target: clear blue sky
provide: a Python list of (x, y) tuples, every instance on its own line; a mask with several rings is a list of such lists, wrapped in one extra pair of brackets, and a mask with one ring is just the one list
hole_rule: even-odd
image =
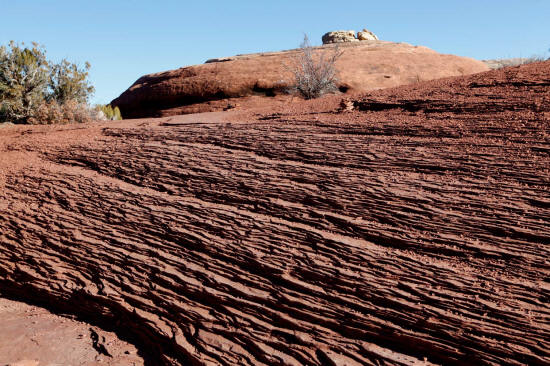
[(320, 44), (321, 35), (328, 31), (341, 29), (360, 30), (365, 27), (377, 34), (381, 39), (427, 46), (440, 52), (472, 57), (479, 59), (547, 55), (550, 44), (550, 0), (422, 0), (328, 1), (324, 0), (230, 1), (208, 0), (199, 1), (163, 0), (0, 0), (0, 44), (6, 44), (10, 40), (25, 42), (37, 41), (46, 47), (50, 59), (57, 60), (64, 58), (83, 64), (86, 60), (92, 64), (91, 80), (97, 90), (93, 102), (107, 103), (125, 90), (141, 75), (201, 63), (210, 58), (239, 54), (295, 48), (301, 41), (304, 33), (308, 34), (313, 44)]

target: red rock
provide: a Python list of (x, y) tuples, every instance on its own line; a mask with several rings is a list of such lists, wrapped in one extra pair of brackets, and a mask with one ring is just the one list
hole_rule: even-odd
[[(371, 364), (398, 365), (546, 365), (550, 364), (548, 254), (550, 211), (550, 66), (549, 62), (377, 91), (363, 95), (345, 96), (356, 108), (337, 114), (342, 97), (334, 96), (280, 106), (153, 119), (57, 126), (13, 126), (0, 129), (0, 293), (14, 299), (43, 304), (48, 310), (69, 314), (131, 334), (136, 348), (151, 365), (366, 365)], [(0, 314), (1, 341), (21, 333), (5, 325), (10, 319)], [(17, 354), (7, 362), (36, 359), (34, 355)], [(104, 344), (112, 355), (116, 351), (107, 340)]]
[[(227, 98), (243, 98), (242, 108), (246, 107), (246, 97), (257, 96), (271, 97), (282, 94), (291, 84), (292, 76), (288, 69), (299, 50), (246, 55), (207, 61), (206, 64), (187, 67), (143, 76), (110, 104), (120, 108), (124, 118), (155, 117), (191, 113), (223, 110), (227, 105)], [(452, 55), (443, 55), (424, 47), (381, 41), (365, 41), (338, 45), (343, 54), (336, 64), (339, 74), (339, 87), (343, 92), (366, 91), (414, 83), (420, 81), (475, 73), (488, 70), (487, 66), (480, 61)], [(326, 45), (315, 49), (322, 53), (334, 52), (335, 45)]]

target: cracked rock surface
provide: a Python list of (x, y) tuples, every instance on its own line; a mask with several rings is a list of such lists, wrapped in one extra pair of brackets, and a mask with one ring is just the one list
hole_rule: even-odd
[(179, 365), (381, 365), (443, 364), (448, 365), (546, 365), (550, 363), (550, 125), (549, 62), (454, 79), (427, 82), (355, 97), (352, 112), (336, 113), (339, 97), (247, 113), (224, 113), (70, 126), (13, 127), (0, 131), (0, 293), (79, 316), (99, 327), (109, 327), (133, 336), (136, 346), (156, 364)]

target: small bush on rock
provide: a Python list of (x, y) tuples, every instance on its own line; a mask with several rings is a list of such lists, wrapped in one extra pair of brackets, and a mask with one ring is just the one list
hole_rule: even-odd
[(335, 65), (336, 61), (343, 54), (336, 47), (331, 54), (324, 53), (318, 54), (311, 45), (306, 34), (300, 48), (300, 52), (294, 61), (294, 65), (290, 69), (294, 76), (295, 80), (291, 90), (297, 92), (306, 99), (310, 99), (317, 98), (328, 93), (332, 93), (337, 91), (337, 71)]

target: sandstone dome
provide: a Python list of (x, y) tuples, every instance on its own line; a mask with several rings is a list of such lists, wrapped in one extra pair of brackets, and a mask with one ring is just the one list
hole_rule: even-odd
[[(124, 118), (154, 117), (221, 110), (227, 108), (229, 100), (240, 100), (245, 104), (248, 97), (272, 98), (276, 96), (284, 97), (285, 92), (292, 83), (292, 75), (288, 67), (302, 50), (295, 49), (286, 51), (243, 55), (209, 60), (204, 64), (184, 67), (178, 69), (146, 75), (140, 78), (127, 90), (111, 102), (112, 107), (119, 106)], [(332, 53), (337, 46), (342, 55), (336, 62), (339, 80), (338, 87), (341, 92), (362, 92), (408, 84), (439, 78), (464, 75), (487, 71), (488, 67), (482, 62), (469, 58), (439, 53), (426, 47), (378, 40), (367, 40), (363, 41), (331, 44), (313, 48), (318, 54)]]

